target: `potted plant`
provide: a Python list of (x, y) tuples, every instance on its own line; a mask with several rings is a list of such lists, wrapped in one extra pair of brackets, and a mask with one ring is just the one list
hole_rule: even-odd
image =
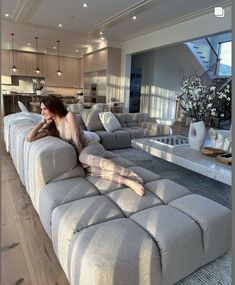
[(42, 91), (41, 91), (43, 88), (45, 84), (45, 80), (39, 79), (34, 79), (32, 80), (33, 84), (33, 88), (37, 95), (42, 95)]

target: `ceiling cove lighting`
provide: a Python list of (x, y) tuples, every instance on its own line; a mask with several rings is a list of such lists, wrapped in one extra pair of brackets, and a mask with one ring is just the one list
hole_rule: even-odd
[(14, 55), (15, 57), (14, 52), (14, 39), (13, 38), (15, 34), (13, 33), (11, 33), (12, 41), (12, 48), (11, 46), (12, 52), (12, 64), (11, 71), (15, 73), (18, 69), (15, 65), (14, 60), (15, 60)]
[(38, 61), (38, 55), (39, 57), (38, 52), (38, 37), (35, 37), (36, 43), (36, 66), (37, 66), (35, 70), (35, 71), (38, 75), (41, 71), (39, 68)]
[(62, 71), (60, 69), (59, 55), (59, 45), (60, 41), (58, 39), (57, 44), (58, 49), (57, 47), (58, 54), (57, 52), (58, 60), (58, 68), (57, 72), (58, 76), (61, 76), (62, 75)]

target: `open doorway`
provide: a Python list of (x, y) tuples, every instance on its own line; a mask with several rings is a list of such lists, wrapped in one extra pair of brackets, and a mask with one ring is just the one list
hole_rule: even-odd
[(135, 113), (140, 111), (140, 100), (141, 90), (142, 72), (142, 68), (134, 68), (136, 69), (132, 69), (131, 73), (130, 88), (130, 95), (129, 112), (131, 113)]

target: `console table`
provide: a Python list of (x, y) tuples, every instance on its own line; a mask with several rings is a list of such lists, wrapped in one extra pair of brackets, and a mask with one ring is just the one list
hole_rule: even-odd
[(226, 184), (231, 185), (232, 181), (232, 169), (230, 165), (226, 165), (218, 162), (213, 157), (209, 157), (204, 155), (199, 151), (194, 150), (189, 147), (189, 145), (171, 147), (171, 146), (161, 144), (154, 141), (154, 138), (145, 138), (141, 139), (133, 139), (131, 142), (132, 147), (145, 151), (156, 157), (160, 158), (188, 169), (208, 177)]

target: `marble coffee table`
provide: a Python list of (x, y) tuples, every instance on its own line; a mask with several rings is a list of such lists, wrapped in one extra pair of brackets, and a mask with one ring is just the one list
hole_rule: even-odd
[(179, 145), (175, 146), (167, 145), (157, 141), (157, 136), (156, 138), (152, 137), (153, 138), (133, 139), (131, 142), (132, 147), (145, 151), (156, 157), (160, 158), (188, 169), (208, 177), (226, 184), (231, 185), (232, 181), (232, 168), (230, 165), (226, 165), (216, 161), (215, 158), (206, 156), (199, 151), (194, 150), (190, 148), (188, 144)]

